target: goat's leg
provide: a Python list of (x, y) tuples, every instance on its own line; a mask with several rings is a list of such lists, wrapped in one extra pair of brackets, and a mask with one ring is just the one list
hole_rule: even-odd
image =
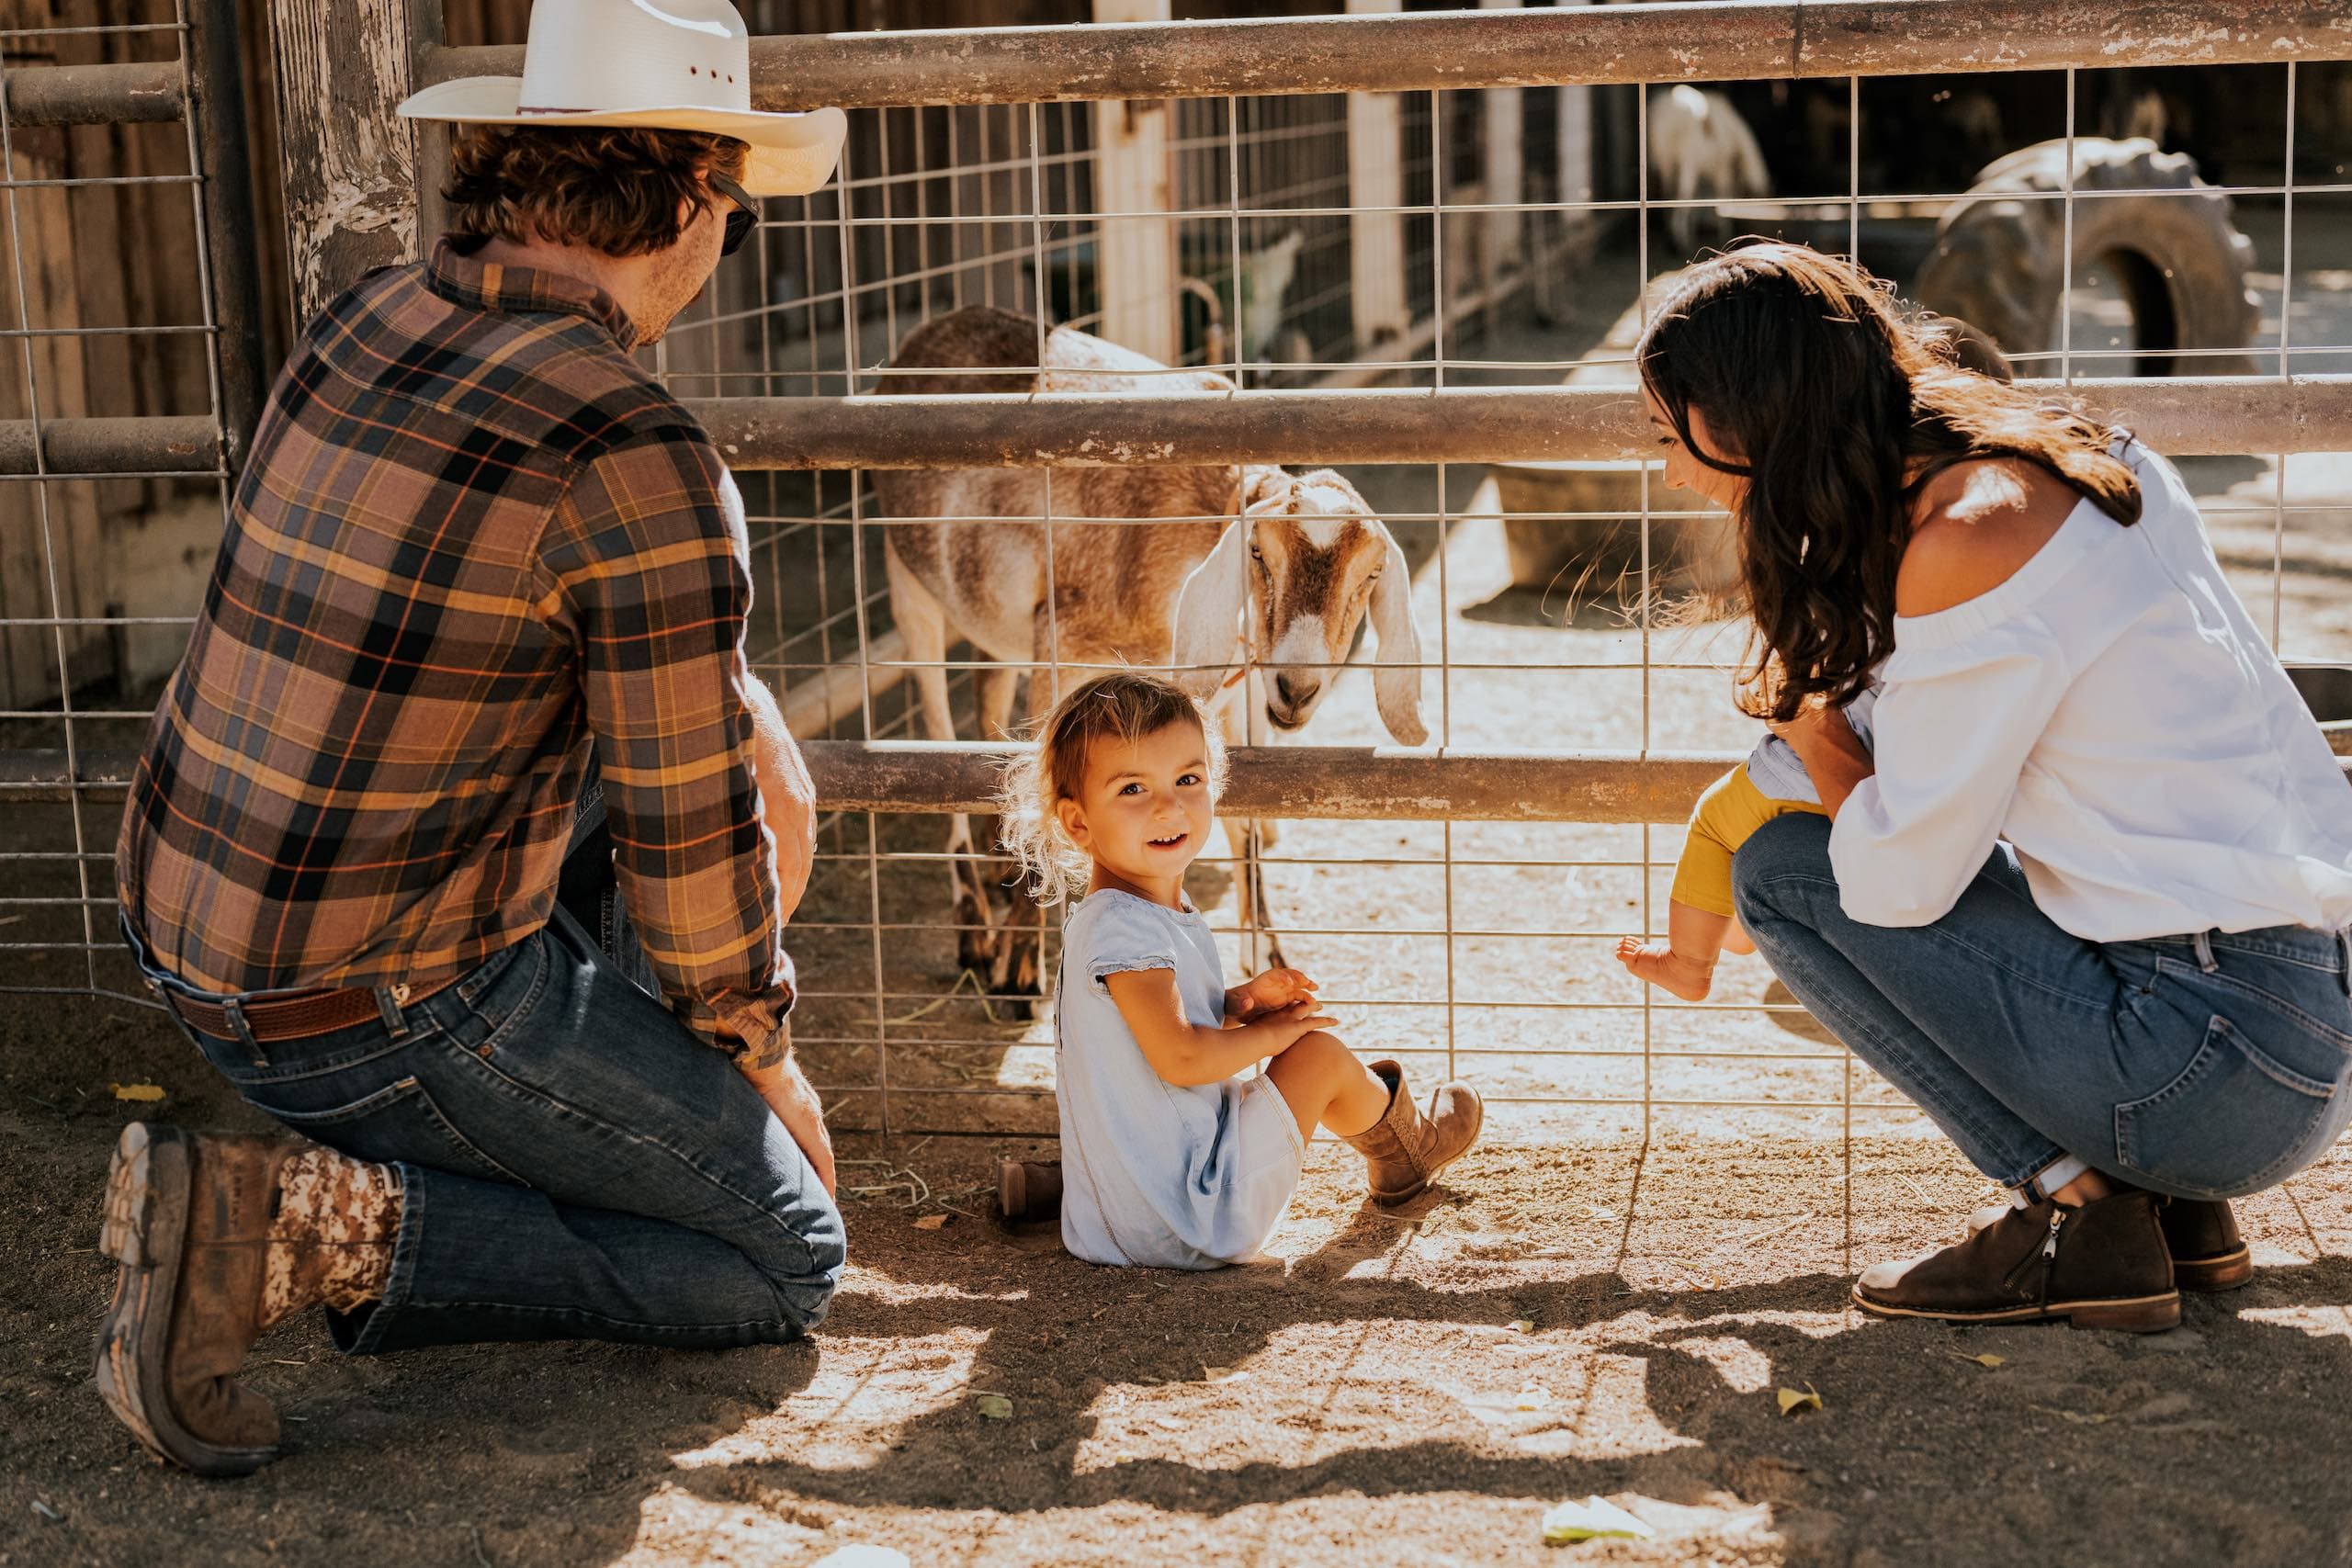
[[(991, 853), (968, 863), (974, 885), (989, 895), (989, 906), (1003, 908), (1001, 926), (993, 933), (989, 963), (978, 972), (985, 976), (991, 995), (1012, 998), (1008, 1008), (1016, 1018), (1031, 1011), (1026, 998), (1039, 995), (1035, 902), (1024, 892), (1023, 872), (1009, 857)], [(1019, 679), (1017, 668), (994, 665), (975, 673), (975, 694), (980, 733), (991, 741), (1013, 739), (1012, 712)], [(990, 815), (980, 819), (982, 841), (992, 852), (997, 848), (999, 818)]]
[[(1679, 257), (1685, 264), (1692, 258), (1699, 220), (1696, 209), (1678, 205), (1669, 213), (1668, 227)], [(1677, 165), (1673, 199), (1679, 203), (1694, 199), (1698, 194), (1699, 179), (1698, 160), (1692, 149), (1685, 146), (1681, 162)]]
[[(956, 739), (944, 661), (947, 646), (946, 614), (937, 596), (898, 559), (895, 551), (886, 551), (886, 565), (894, 624), (901, 637), (918, 696), (918, 717), (925, 738), (938, 742)], [(967, 814), (951, 816), (946, 851), (950, 881), (952, 919), (957, 933), (958, 965), (979, 976), (989, 975), (1001, 949), (995, 910), (988, 895), (991, 879), (978, 857), (972, 821)]]
[(1222, 819), (1228, 845), (1238, 861), (1234, 881), (1237, 896), (1237, 922), (1249, 938), (1248, 962), (1257, 964), (1257, 938), (1264, 938), (1264, 967), (1287, 967), (1277, 936), (1272, 931), (1269, 903), (1266, 896), (1261, 855), (1270, 845), (1268, 831), (1272, 824), (1254, 818), (1227, 818)]

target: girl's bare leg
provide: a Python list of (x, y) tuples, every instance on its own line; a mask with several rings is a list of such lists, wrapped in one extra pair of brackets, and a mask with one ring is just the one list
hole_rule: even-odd
[(1621, 940), (1616, 956), (1637, 977), (1690, 1001), (1703, 1000), (1710, 994), (1713, 972), (1733, 922), (1729, 917), (1713, 914), (1677, 901), (1669, 901), (1668, 935), (1665, 941), (1644, 943), (1630, 936)]
[(1379, 1122), (1388, 1110), (1391, 1089), (1387, 1082), (1371, 1072), (1340, 1041), (1327, 1032), (1317, 1031), (1304, 1034), (1264, 1068), (1298, 1122), (1303, 1138), (1310, 1139), (1319, 1123), (1342, 1138), (1363, 1133)]

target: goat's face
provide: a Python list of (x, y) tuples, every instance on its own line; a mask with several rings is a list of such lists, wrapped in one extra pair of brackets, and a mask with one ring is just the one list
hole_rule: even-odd
[(1304, 727), (1345, 663), (1359, 627), (1369, 614), (1377, 641), (1374, 696), (1385, 725), (1398, 742), (1414, 746), (1427, 738), (1419, 715), (1419, 637), (1410, 612), (1411, 583), (1402, 551), (1355, 488), (1327, 468), (1293, 479), (1275, 470), (1251, 470), (1244, 512), (1184, 585), (1176, 616), (1174, 663), (1195, 667), (1187, 679), (1196, 691), (1214, 690), (1239, 646), (1261, 670), (1268, 722), (1285, 732)]

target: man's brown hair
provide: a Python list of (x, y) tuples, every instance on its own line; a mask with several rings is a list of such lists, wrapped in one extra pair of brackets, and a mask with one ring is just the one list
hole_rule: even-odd
[(630, 128), (549, 128), (488, 125), (465, 128), (454, 140), (451, 152), (452, 180), (443, 194), (452, 206), (454, 231), (472, 237), (585, 246), (619, 257), (666, 250), (681, 237), (680, 203), (695, 214), (710, 209), (710, 192), (699, 175), (706, 169), (740, 180), (749, 149), (734, 138), (695, 131)]

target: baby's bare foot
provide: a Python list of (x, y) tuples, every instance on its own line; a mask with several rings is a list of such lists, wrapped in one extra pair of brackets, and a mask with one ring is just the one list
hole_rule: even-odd
[(1622, 939), (1616, 954), (1627, 969), (1638, 978), (1669, 991), (1681, 998), (1695, 1001), (1705, 1000), (1711, 990), (1713, 967), (1674, 953), (1668, 942), (1663, 940), (1644, 943), (1630, 936)]

